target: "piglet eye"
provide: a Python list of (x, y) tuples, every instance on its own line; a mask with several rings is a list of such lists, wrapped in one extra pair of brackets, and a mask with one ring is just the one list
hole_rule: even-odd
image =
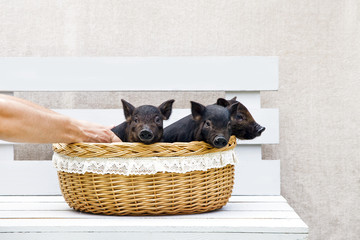
[(156, 116), (155, 118), (155, 122), (159, 124), (160, 122), (161, 124), (161, 120), (159, 116)]
[(206, 127), (210, 127), (211, 125), (210, 121), (206, 121), (205, 124)]
[(236, 116), (236, 119), (241, 121), (244, 120), (243, 116), (239, 114)]

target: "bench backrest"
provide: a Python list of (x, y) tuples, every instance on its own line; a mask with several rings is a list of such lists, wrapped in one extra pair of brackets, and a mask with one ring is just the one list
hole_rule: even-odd
[[(261, 151), (261, 144), (277, 144), (279, 140), (279, 118), (277, 109), (261, 109), (260, 102), (260, 90), (278, 90), (278, 57), (111, 57), (89, 58), (0, 58), (0, 92), (10, 92), (39, 91), (43, 92), (56, 91), (166, 91), (222, 91), (227, 99), (237, 96), (239, 101), (246, 105), (257, 121), (267, 129), (262, 136), (253, 140), (239, 141), (236, 149), (239, 161), (236, 167), (236, 176), (233, 195), (280, 195), (280, 166), (278, 160), (262, 160)], [(0, 195), (55, 195), (60, 194), (57, 181), (56, 172), (50, 161), (15, 161), (14, 156), (14, 148), (15, 144), (0, 140)], [(107, 125), (114, 124), (114, 119), (108, 116), (123, 116), (122, 109), (54, 109), (57, 111), (70, 116)], [(166, 122), (165, 126), (190, 113), (189, 109), (174, 109), (170, 120)], [(201, 99), (186, 99), (193, 100), (201, 102)], [(123, 121), (120, 117), (116, 121)]]

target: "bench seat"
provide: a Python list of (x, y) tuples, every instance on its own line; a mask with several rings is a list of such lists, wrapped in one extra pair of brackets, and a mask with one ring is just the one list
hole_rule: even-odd
[[(103, 91), (110, 93), (128, 91), (133, 94), (129, 98), (132, 102), (138, 91), (165, 92), (174, 92), (178, 94), (189, 91), (220, 92), (212, 102), (218, 97), (230, 99), (235, 96), (250, 110), (257, 121), (268, 128), (262, 136), (253, 140), (239, 141), (236, 151), (239, 161), (236, 169), (233, 196), (225, 207), (217, 211), (201, 214), (168, 216), (136, 217), (96, 215), (77, 212), (69, 208), (60, 194), (57, 176), (51, 162), (36, 158), (16, 159), (14, 152), (18, 149), (16, 144), (0, 141), (0, 234), (0, 240), (13, 239), (39, 240), (126, 239), (157, 240), (165, 239), (218, 240), (227, 239), (256, 240), (307, 240), (308, 228), (280, 194), (280, 160), (263, 161), (261, 144), (279, 144), (279, 109), (261, 109), (260, 91), (278, 90), (278, 57), (245, 56), (215, 57), (116, 57), (42, 58), (32, 57), (10, 58), (0, 58), (0, 76), (3, 80), (0, 91), (15, 95), (30, 91), (40, 91), (38, 96), (47, 100), (46, 96), (55, 101), (52, 92), (61, 92), (58, 101), (65, 101), (57, 111), (65, 115), (106, 125), (114, 124), (111, 116), (117, 116), (117, 121), (121, 123), (122, 110), (117, 107), (103, 107), (115, 99), (120, 103), (120, 97), (96, 97), (90, 108), (84, 109), (76, 102), (67, 102), (69, 96), (78, 96), (79, 92), (89, 93)], [(189, 109), (185, 110), (177, 107), (168, 123), (190, 113)], [(204, 101), (198, 97), (184, 97), (185, 101), (193, 100)], [(95, 103), (97, 99), (105, 104), (98, 107)], [(159, 99), (164, 97), (159, 93)]]
[(258, 239), (266, 240), (271, 239), (277, 240), (288, 239), (294, 240), (307, 239), (308, 228), (282, 196), (232, 196), (228, 204), (221, 209), (213, 212), (189, 215), (159, 216), (108, 216), (77, 212), (68, 207), (62, 196), (0, 196), (0, 239), (78, 239), (108, 239), (112, 238), (145, 239), (241, 239), (249, 240)]

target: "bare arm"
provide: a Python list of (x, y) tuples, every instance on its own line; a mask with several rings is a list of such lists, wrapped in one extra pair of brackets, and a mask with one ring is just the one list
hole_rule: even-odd
[(35, 108), (42, 111), (51, 113), (60, 114), (52, 110), (36, 104), (30, 101), (20, 98), (8, 95), (0, 95), (0, 99), (2, 98), (10, 100), (17, 102), (22, 103), (32, 108)]
[(16, 142), (43, 143), (47, 143), (62, 142), (66, 143), (77, 142), (108, 142), (121, 141), (111, 131), (110, 129), (97, 124), (77, 120), (57, 113), (22, 99), (4, 95), (0, 95), (0, 139)]

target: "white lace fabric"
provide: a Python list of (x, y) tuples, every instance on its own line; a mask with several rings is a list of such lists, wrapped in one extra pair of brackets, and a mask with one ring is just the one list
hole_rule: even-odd
[(90, 158), (72, 157), (55, 153), (52, 160), (58, 171), (82, 174), (86, 173), (107, 174), (134, 175), (155, 174), (159, 172), (186, 173), (192, 171), (205, 171), (209, 169), (223, 167), (229, 164), (233, 165), (237, 162), (234, 149), (226, 151), (222, 151), (214, 153), (182, 157), (153, 157), (131, 158)]

